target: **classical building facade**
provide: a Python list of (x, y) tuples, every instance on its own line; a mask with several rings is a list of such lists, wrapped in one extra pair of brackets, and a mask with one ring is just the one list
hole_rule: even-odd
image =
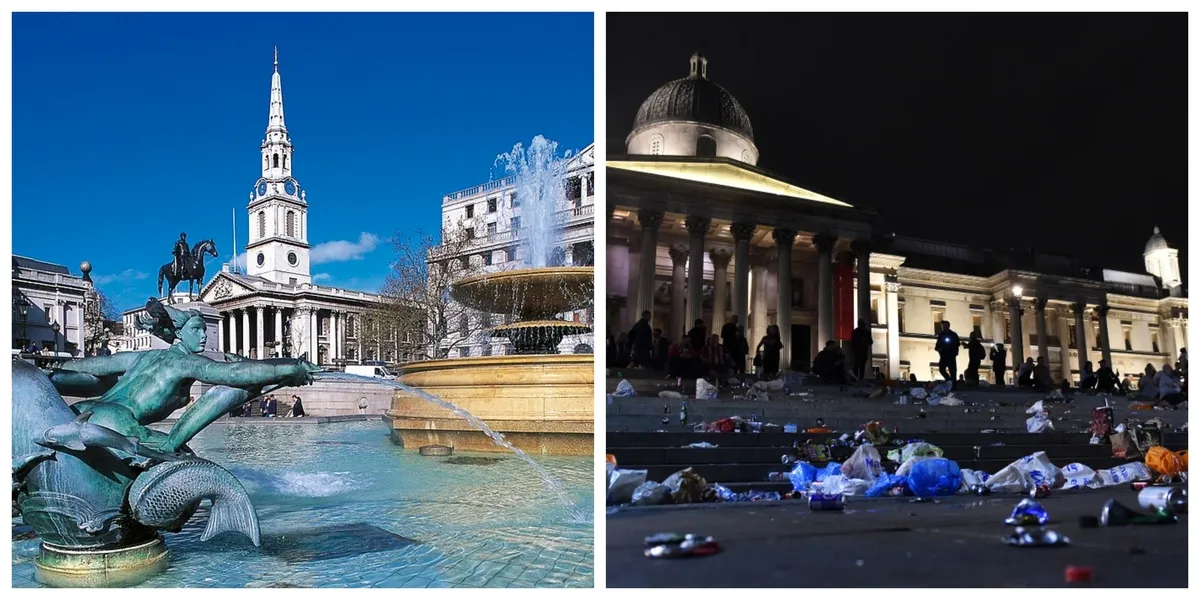
[[(446, 195), (442, 199), (442, 236), (462, 241), (464, 232), (467, 242), (443, 243), (430, 253), (430, 264), (456, 260), (466, 262), (465, 273), (472, 274), (514, 269), (529, 266), (522, 235), (527, 230), (521, 224), (521, 208), (515, 194), (513, 178), (504, 178)], [(594, 253), (594, 143), (571, 158), (565, 168), (565, 204), (552, 219), (559, 234), (556, 261), (567, 265), (592, 266)], [(459, 307), (456, 311), (462, 321), (445, 339), (433, 341), (442, 348), (430, 350), (433, 356), (467, 357), (509, 353), (512, 347), (502, 338), (490, 338), (489, 325), (499, 323), (494, 315), (480, 314)], [(561, 353), (591, 352), (594, 338), (590, 335), (568, 335), (559, 347)], [(592, 325), (593, 310), (588, 308), (561, 315), (565, 319)]]
[[(652, 312), (654, 325), (678, 340), (698, 317), (717, 330), (731, 315), (737, 315), (753, 350), (770, 324), (780, 324), (784, 344), (782, 364), (805, 368), (825, 341), (843, 339), (861, 316), (869, 320), (873, 335), (871, 365), (889, 376), (937, 379), (935, 323), (946, 319), (965, 341), (970, 330), (978, 330), (986, 345), (1005, 343), (1010, 368), (1028, 357), (1046, 356), (1057, 379), (1076, 381), (1083, 361), (1109, 360), (1120, 373), (1139, 374), (1147, 364), (1173, 363), (1187, 341), (1187, 301), (1176, 253), (1156, 229), (1144, 250), (1146, 273), (1129, 273), (1086, 265), (1075, 258), (1035, 252), (998, 252), (888, 234), (878, 214), (803, 188), (760, 167), (749, 115), (727, 90), (707, 79), (707, 61), (698, 54), (691, 59), (689, 76), (656, 89), (640, 107), (624, 153), (607, 160), (607, 315), (613, 331), (628, 330), (644, 309)], [(991, 379), (991, 362), (983, 361), (983, 375)], [(965, 353), (959, 357), (959, 371), (966, 367)]]
[(82, 276), (73, 275), (67, 267), (22, 256), (12, 255), (12, 307), (13, 311), (12, 350), (25, 352), (33, 345), (41, 353), (49, 353), (62, 358), (81, 357), (85, 348), (86, 331), (85, 316), (89, 309), (89, 302), (95, 300), (93, 283), (88, 275), (90, 264), (81, 264)]
[(382, 299), (378, 294), (317, 285), (312, 281), (308, 232), (309, 207), (305, 190), (293, 175), (294, 148), (285, 123), (282, 89), (277, 57), (271, 83), (268, 126), (261, 147), (261, 176), (255, 183), (249, 197), (245, 272), (227, 266), (203, 287), (200, 300), (219, 311), (218, 344), (220, 350), (253, 358), (298, 356), (323, 365), (369, 361), (408, 362), (422, 341), (420, 332), (401, 332), (385, 323), (372, 322), (368, 315)]

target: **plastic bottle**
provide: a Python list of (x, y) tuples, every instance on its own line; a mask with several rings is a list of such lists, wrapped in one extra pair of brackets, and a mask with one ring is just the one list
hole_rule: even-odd
[(688, 420), (687, 417), (687, 405), (686, 400), (681, 402), (681, 406), (679, 414), (680, 424), (686, 424)]
[(664, 426), (670, 422), (670, 410), (668, 404), (664, 403), (663, 406), (663, 416), (661, 422)]

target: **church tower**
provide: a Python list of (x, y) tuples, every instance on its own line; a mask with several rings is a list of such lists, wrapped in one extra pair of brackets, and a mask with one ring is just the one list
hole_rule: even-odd
[(285, 125), (281, 81), (278, 69), (278, 54), (276, 49), (271, 85), (268, 127), (261, 145), (261, 175), (250, 194), (248, 213), (249, 234), (246, 249), (246, 273), (278, 283), (296, 285), (311, 282), (309, 253), (306, 193), (292, 175), (294, 148)]
[(1147, 243), (1144, 252), (1145, 267), (1147, 272), (1157, 277), (1161, 280), (1163, 287), (1171, 290), (1173, 296), (1182, 293), (1182, 282), (1177, 249), (1170, 248), (1167, 242), (1157, 226), (1155, 227), (1153, 235)]

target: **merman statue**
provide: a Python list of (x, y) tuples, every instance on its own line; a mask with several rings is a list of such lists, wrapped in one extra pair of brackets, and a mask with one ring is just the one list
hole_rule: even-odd
[[(203, 540), (225, 531), (238, 531), (259, 544), (258, 518), (242, 485), (222, 467), (194, 455), (186, 444), (210, 423), (271, 388), (310, 384), (318, 368), (311, 363), (290, 359), (257, 361), (226, 354), (216, 360), (204, 355), (207, 327), (199, 311), (181, 311), (151, 298), (138, 326), (171, 344), (168, 349), (118, 353), (69, 361), (46, 373), (24, 360), (13, 361), (13, 508), (43, 541), (38, 568), (54, 568), (46, 556), (71, 556), (83, 552), (106, 552), (145, 544), (159, 538), (158, 530), (179, 531), (205, 498), (213, 504)], [(186, 410), (166, 434), (148, 427), (186, 406)], [(214, 386), (188, 407), (190, 389), (197, 380)], [(63, 395), (90, 398), (68, 407)]]

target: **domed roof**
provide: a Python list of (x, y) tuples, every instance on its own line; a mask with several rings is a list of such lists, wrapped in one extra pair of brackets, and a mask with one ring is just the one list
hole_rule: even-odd
[(672, 81), (655, 90), (640, 106), (634, 124), (634, 130), (650, 124), (673, 121), (694, 121), (722, 127), (738, 133), (753, 141), (753, 131), (749, 117), (738, 101), (722, 87), (708, 80), (706, 74), (707, 59), (696, 53), (691, 60), (691, 73), (688, 77)]
[(1160, 231), (1158, 227), (1155, 227), (1153, 234), (1146, 244), (1144, 253), (1147, 254), (1157, 250), (1168, 249), (1169, 245)]

